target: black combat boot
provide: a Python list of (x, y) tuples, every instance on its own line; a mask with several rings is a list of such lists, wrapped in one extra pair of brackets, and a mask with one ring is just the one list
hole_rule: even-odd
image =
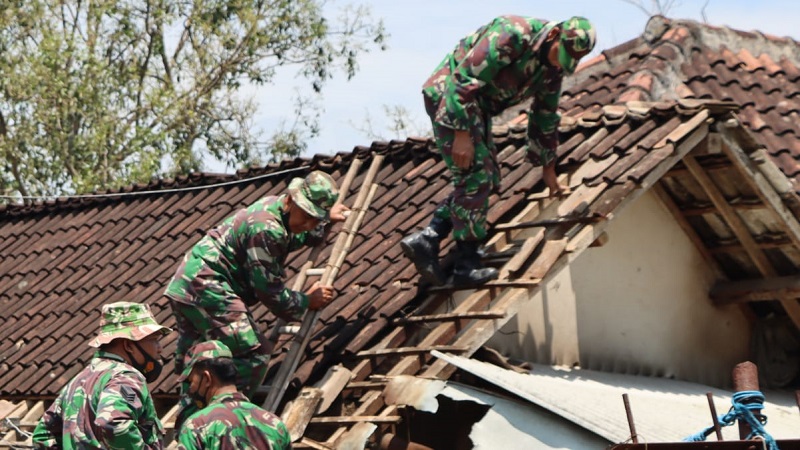
[(439, 286), (445, 283), (446, 278), (440, 266), (438, 257), (440, 241), (446, 236), (452, 228), (452, 224), (447, 221), (442, 219), (434, 218), (427, 227), (402, 239), (400, 243), (403, 253), (413, 262), (419, 273), (425, 280), (434, 285)]
[(458, 257), (454, 266), (453, 275), (453, 284), (460, 287), (469, 286), (475, 286), (483, 284), (498, 277), (498, 273), (497, 269), (490, 267), (483, 267), (478, 249), (480, 244), (476, 241), (456, 241)]

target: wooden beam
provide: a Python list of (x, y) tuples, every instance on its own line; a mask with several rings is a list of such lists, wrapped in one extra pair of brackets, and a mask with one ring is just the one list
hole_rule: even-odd
[(304, 448), (308, 448), (318, 450), (333, 450), (333, 447), (328, 446), (305, 437), (301, 439), (296, 443), (293, 444), (292, 448), (297, 449)]
[(538, 286), (541, 282), (541, 280), (537, 278), (520, 278), (522, 279), (506, 280), (495, 280), (476, 286), (457, 286), (451, 285), (435, 286), (428, 288), (428, 292), (444, 292), (460, 290), (487, 290), (491, 288), (512, 288), (516, 287), (523, 288), (533, 288)]
[[(688, 155), (684, 158), (684, 163), (709, 197), (743, 246), (746, 252), (762, 275), (769, 278), (777, 277), (777, 272), (758, 245), (741, 218), (728, 203), (716, 185), (692, 156)], [(795, 298), (782, 297), (778, 299), (795, 325), (800, 329), (800, 305)]]
[(373, 350), (362, 351), (357, 353), (355, 357), (370, 357), (392, 355), (410, 355), (427, 353), (433, 350), (457, 352), (462, 352), (468, 350), (463, 347), (443, 345), (435, 345), (428, 347), (408, 347), (392, 348)]
[(399, 423), (402, 419), (402, 417), (398, 415), (390, 416), (374, 416), (332, 416), (316, 417), (311, 420), (311, 423), (318, 424), (352, 424), (364, 422), (377, 423)]
[[(742, 201), (735, 203), (729, 203), (731, 207), (738, 211), (758, 210), (767, 209), (768, 206), (760, 202), (754, 202), (749, 199), (742, 199)], [(717, 213), (717, 209), (713, 206), (709, 205), (709, 206), (687, 208), (685, 209), (681, 209), (681, 213), (685, 216), (701, 216), (707, 214)]]
[[(744, 178), (753, 188), (764, 204), (768, 206), (786, 227), (787, 233), (798, 248), (800, 248), (800, 223), (783, 202), (773, 186), (764, 175), (761, 170), (757, 169), (736, 141), (729, 130), (723, 127), (718, 127), (724, 144), (723, 151), (733, 162)], [(767, 160), (762, 164), (773, 164)]]
[(800, 297), (800, 276), (785, 276), (772, 278), (732, 281), (724, 281), (716, 283), (712, 288), (709, 295), (715, 304), (722, 305), (754, 301), (765, 301), (774, 300), (783, 297)]
[(455, 313), (447, 313), (431, 315), (405, 317), (393, 319), (392, 323), (395, 325), (400, 325), (412, 323), (421, 323), (436, 322), (451, 321), (467, 319), (491, 319), (504, 317), (504, 313), (489, 311), (467, 311), (469, 312)]
[[(761, 250), (774, 249), (788, 249), (789, 247), (794, 248), (794, 244), (788, 239), (779, 239), (781, 240), (767, 241), (756, 241), (758, 246)], [(742, 245), (738, 243), (728, 244), (717, 245), (709, 248), (709, 252), (712, 254), (721, 254), (739, 251), (745, 251)]]
[(502, 231), (544, 227), (575, 224), (596, 223), (606, 219), (601, 216), (589, 215), (591, 216), (565, 217), (559, 217), (550, 219), (546, 219), (522, 222), (514, 222), (495, 225), (495, 230)]
[(345, 390), (362, 389), (384, 389), (388, 382), (388, 379), (383, 381), (353, 381), (349, 383), (345, 386)]

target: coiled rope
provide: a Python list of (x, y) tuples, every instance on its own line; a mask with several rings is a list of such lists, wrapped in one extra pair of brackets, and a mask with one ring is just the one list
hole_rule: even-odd
[[(765, 445), (768, 450), (780, 450), (772, 437), (764, 428), (767, 422), (767, 417), (762, 414), (756, 414), (754, 411), (762, 410), (765, 397), (760, 391), (741, 391), (734, 394), (732, 398), (732, 406), (726, 414), (718, 418), (719, 426), (729, 426), (734, 424), (738, 420), (743, 420), (751, 427), (751, 433), (744, 439), (749, 440), (755, 438), (763, 439)], [(713, 426), (684, 439), (684, 441), (691, 442), (696, 442), (705, 441), (707, 437), (715, 430)]]

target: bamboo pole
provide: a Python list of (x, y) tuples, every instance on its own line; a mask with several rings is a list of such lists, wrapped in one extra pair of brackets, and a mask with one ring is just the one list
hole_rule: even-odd
[[(375, 155), (368, 171), (352, 209), (357, 214), (351, 214), (347, 219), (334, 245), (329, 262), (332, 258), (336, 263), (327, 265), (321, 279), (323, 284), (332, 285), (356, 233), (369, 207), (369, 202), (377, 187), (372, 185), (384, 158), (384, 155)], [(321, 310), (307, 312), (303, 319), (300, 331), (292, 341), (290, 349), (273, 382), (263, 406), (267, 411), (276, 411), (288, 386), (291, 376), (295, 372), (303, 352), (310, 342), (313, 330), (321, 314)]]

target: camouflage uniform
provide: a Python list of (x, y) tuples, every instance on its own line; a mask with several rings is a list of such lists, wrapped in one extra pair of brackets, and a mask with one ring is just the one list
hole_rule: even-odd
[[(161, 449), (164, 433), (143, 375), (120, 356), (109, 352), (97, 351), (89, 364), (67, 384), (36, 426), (33, 436), (34, 448), (62, 449)], [(122, 302), (103, 306), (100, 334), (88, 344), (95, 348), (116, 338), (130, 339), (136, 341), (155, 333), (168, 333), (170, 329), (158, 325), (146, 305)]]
[[(335, 182), (326, 173), (314, 171), (305, 178), (294, 178), (288, 189), (293, 201), (311, 216), (321, 220), (319, 227), (311, 232), (292, 234), (288, 227), (288, 214), (282, 209), (286, 195), (265, 197), (228, 218), (209, 232), (188, 252), (164, 293), (170, 298), (179, 334), (175, 357), (175, 372), (180, 373), (183, 369), (188, 351), (195, 343), (208, 340), (219, 340), (231, 349), (238, 374), (237, 387), (240, 391), (248, 392), (252, 379), (263, 379), (267, 368), (269, 346), (258, 329), (249, 308), (260, 302), (266, 305), (273, 314), (290, 321), (301, 319), (308, 306), (308, 299), (305, 293), (288, 289), (283, 281), (286, 275), (284, 265), (289, 253), (305, 245), (314, 246), (323, 241), (329, 210), (338, 197)], [(182, 386), (182, 411), (177, 424), (191, 412), (191, 403), (185, 395), (187, 386)]]
[(238, 392), (215, 396), (207, 407), (189, 417), (182, 428), (178, 440), (180, 449), (190, 450), (210, 448), (223, 450), (242, 449), (259, 449), (282, 450), (291, 448), (291, 438), (285, 425), (277, 416), (251, 403), (244, 394)]
[[(435, 140), (452, 175), (454, 190), (438, 207), (433, 216), (452, 222), (454, 240), (484, 240), (487, 232), (485, 223), (489, 196), (498, 185), (500, 174), (491, 133), (491, 117), (529, 98), (533, 98), (528, 121), (528, 157), (535, 165), (548, 165), (554, 161), (558, 143), (559, 103), (563, 74), (573, 72), (579, 58), (590, 51), (594, 44), (594, 30), (586, 19), (576, 17), (561, 23), (551, 22), (516, 16), (501, 16), (460, 41), (452, 53), (448, 54), (425, 83), (423, 89), (426, 110), (432, 121)], [(468, 130), (475, 149), (474, 163), (467, 169), (458, 168), (451, 157), (455, 130)], [(564, 70), (546, 63), (547, 55), (540, 51), (549, 32), (557, 26), (561, 26), (559, 61)]]
[[(261, 449), (281, 450), (291, 448), (291, 438), (285, 425), (277, 416), (251, 403), (245, 395), (237, 392), (216, 395), (211, 399), (209, 404), (189, 417), (182, 428), (178, 438), (180, 449), (190, 450), (208, 448), (227, 450), (256, 448)], [(197, 362), (210, 359), (231, 357), (231, 351), (220, 341), (206, 341), (196, 345), (190, 350), (191, 358), (180, 378), (181, 382), (186, 379)]]

